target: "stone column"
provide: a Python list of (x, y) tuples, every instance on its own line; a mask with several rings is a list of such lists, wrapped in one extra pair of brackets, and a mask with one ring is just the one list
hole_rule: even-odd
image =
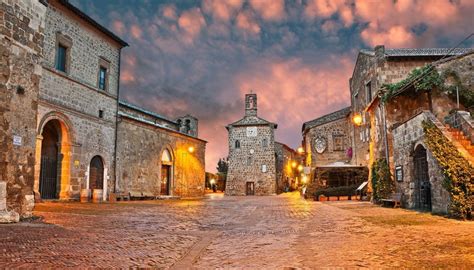
[(19, 222), (19, 218), (20, 218), (19, 214), (14, 211), (8, 211), (7, 208), (6, 204), (7, 190), (6, 191), (7, 183), (4, 181), (0, 181), (0, 224), (3, 223), (8, 223)]

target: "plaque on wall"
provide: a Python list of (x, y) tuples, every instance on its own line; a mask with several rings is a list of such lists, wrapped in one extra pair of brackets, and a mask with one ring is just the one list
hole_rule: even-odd
[(314, 141), (314, 147), (316, 152), (320, 154), (324, 152), (325, 151), (327, 147), (327, 143), (325, 139), (326, 138), (321, 137), (317, 137)]
[(258, 135), (257, 128), (258, 127), (247, 127), (246, 129), (246, 133), (247, 137), (256, 137)]
[(401, 166), (396, 166), (395, 169), (395, 173), (396, 179), (398, 182), (402, 182), (403, 180), (403, 167)]

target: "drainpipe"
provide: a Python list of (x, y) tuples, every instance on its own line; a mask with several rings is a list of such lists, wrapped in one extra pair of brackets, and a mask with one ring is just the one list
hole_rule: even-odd
[(120, 90), (120, 80), (121, 60), (121, 54), (122, 48), (120, 48), (119, 51), (118, 71), (117, 82), (117, 93), (116, 114), (115, 132), (114, 147), (114, 175), (115, 175), (113, 192), (116, 193), (117, 189), (117, 181), (118, 177), (117, 166), (117, 155), (118, 135), (119, 114), (119, 106), (120, 94), (119, 96)]

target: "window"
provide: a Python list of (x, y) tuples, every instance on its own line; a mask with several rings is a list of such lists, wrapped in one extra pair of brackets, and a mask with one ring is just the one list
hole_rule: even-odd
[(367, 103), (370, 103), (372, 100), (372, 92), (371, 81), (369, 81), (366, 85), (366, 91)]
[(56, 63), (56, 69), (63, 72), (66, 72), (67, 51), (68, 49), (67, 47), (61, 44), (58, 44), (57, 50)]
[(248, 157), (247, 160), (247, 166), (253, 165), (252, 164), (252, 157)]
[(103, 110), (99, 110), (99, 118), (103, 118), (104, 116), (104, 111)]
[(106, 90), (106, 86), (107, 72), (107, 68), (100, 66), (99, 73), (99, 81), (98, 85), (99, 89)]
[(239, 149), (240, 147), (240, 142), (241, 141), (237, 140), (235, 142), (235, 149)]
[(336, 151), (344, 151), (344, 135), (333, 135), (333, 150)]
[(265, 149), (268, 145), (267, 139), (263, 139), (262, 141), (262, 145)]

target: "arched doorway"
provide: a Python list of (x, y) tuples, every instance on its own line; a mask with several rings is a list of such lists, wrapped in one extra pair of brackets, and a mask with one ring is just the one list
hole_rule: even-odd
[(89, 176), (89, 185), (90, 189), (103, 189), (104, 171), (104, 166), (102, 158), (99, 156), (94, 156), (91, 161), (90, 163)]
[(161, 161), (161, 184), (160, 195), (171, 195), (172, 170), (172, 165), (173, 163), (172, 156), (169, 150), (165, 149), (162, 154)]
[(51, 120), (44, 126), (42, 134), (41, 155), (40, 180), (39, 189), (42, 199), (59, 199), (60, 183), (61, 159), (60, 150), (60, 142), (61, 132), (58, 120)]
[(414, 155), (414, 169), (415, 191), (415, 201), (417, 208), (423, 211), (431, 211), (431, 188), (429, 179), (428, 168), (427, 156), (426, 149), (422, 145), (418, 145), (415, 150)]

